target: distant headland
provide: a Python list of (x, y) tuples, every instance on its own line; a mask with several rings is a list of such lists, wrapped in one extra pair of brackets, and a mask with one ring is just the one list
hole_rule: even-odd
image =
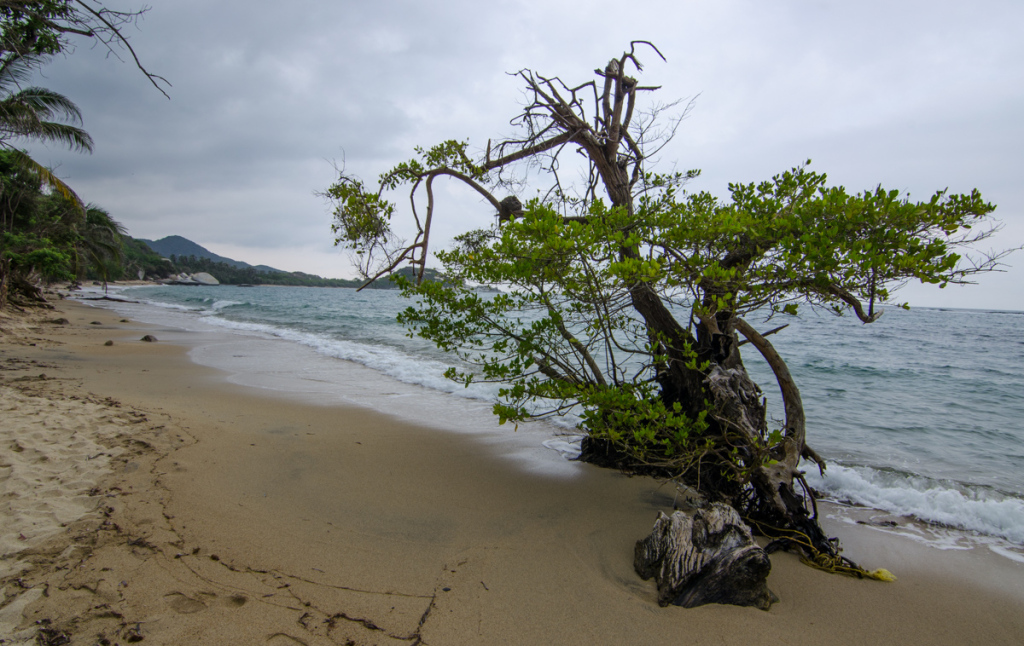
[[(150, 240), (124, 237), (124, 275), (143, 279), (184, 284), (216, 284), (208, 281), (180, 279), (182, 275), (192, 277), (201, 274), (210, 275), (218, 284), (237, 285), (273, 285), (358, 288), (364, 284), (364, 280), (327, 278), (302, 272), (291, 272), (264, 265), (252, 265), (246, 262), (221, 256), (186, 238), (178, 235), (172, 235), (156, 240)], [(367, 287), (375, 289), (392, 289), (396, 286), (389, 280), (379, 280)], [(428, 280), (436, 278), (436, 270), (427, 268), (424, 277)], [(406, 267), (395, 274), (412, 276), (412, 269)]]

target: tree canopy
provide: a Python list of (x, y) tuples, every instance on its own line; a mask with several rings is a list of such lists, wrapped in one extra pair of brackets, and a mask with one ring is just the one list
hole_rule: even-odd
[[(808, 445), (800, 393), (783, 360), (767, 338), (781, 328), (757, 330), (808, 307), (853, 314), (865, 323), (875, 322), (898, 288), (911, 280), (937, 284), (964, 283), (997, 267), (1002, 255), (971, 252), (993, 233), (992, 206), (976, 191), (956, 196), (940, 190), (923, 202), (881, 187), (855, 193), (834, 185), (805, 163), (763, 182), (730, 184), (728, 198), (685, 190), (698, 171), (659, 173), (649, 161), (674, 134), (683, 113), (668, 116), (672, 108), (640, 100), (659, 88), (643, 85), (632, 75), (642, 71), (638, 51), (661, 55), (650, 43), (633, 42), (627, 52), (595, 71), (596, 78), (573, 84), (529, 70), (518, 71), (527, 95), (527, 106), (510, 121), (520, 134), (472, 153), (467, 142), (452, 140), (416, 150), (417, 156), (382, 174), (374, 188), (344, 171), (326, 193), (334, 199), (335, 242), (356, 252), (363, 275), (372, 280), (407, 262), (421, 271), (427, 263), (435, 203), (434, 183), (440, 178), (457, 181), (479, 193), (494, 209), (490, 225), (460, 235), (451, 249), (435, 252), (449, 280), (404, 285), (414, 302), (400, 317), (412, 330), (463, 360), (447, 374), (458, 381), (486, 380), (503, 384), (494, 412), (505, 422), (573, 412), (585, 434), (582, 458), (632, 471), (679, 479), (711, 499), (728, 501), (761, 531), (799, 532), (810, 537), (810, 551), (838, 559), (838, 551), (817, 526), (814, 494), (803, 480), (799, 460), (810, 457), (824, 470), (826, 462)], [(787, 417), (776, 427), (768, 422), (763, 392), (747, 375), (740, 348), (748, 343), (762, 355), (775, 373)], [(415, 235), (411, 243), (399, 239), (391, 226), (400, 209), (390, 194), (408, 190)], [(505, 294), (482, 296), (467, 286), (478, 283), (504, 285)], [(582, 169), (580, 183), (566, 181), (575, 160)]]
[(0, 246), (0, 278), (13, 279), (22, 292), (33, 293), (31, 275), (46, 281), (64, 280), (73, 281), (92, 276), (106, 280), (121, 276), (122, 243), (123, 227), (105, 210), (93, 204), (84, 205), (59, 191), (50, 189), (50, 184), (34, 167), (25, 165), (20, 150), (0, 150)]

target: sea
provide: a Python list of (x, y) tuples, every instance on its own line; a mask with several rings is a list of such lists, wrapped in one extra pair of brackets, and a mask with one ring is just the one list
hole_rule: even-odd
[[(823, 476), (813, 465), (805, 464), (808, 483), (840, 508), (859, 510), (876, 516), (910, 520), (878, 524), (943, 549), (967, 549), (981, 544), (1008, 558), (1024, 564), (1024, 312), (1009, 311), (891, 307), (877, 322), (865, 326), (854, 317), (814, 311), (757, 326), (764, 329), (788, 322), (789, 327), (770, 337), (799, 385), (806, 411), (808, 443), (829, 463)], [(501, 427), (490, 411), (498, 386), (478, 383), (468, 388), (445, 379), (443, 372), (456, 361), (396, 323), (396, 314), (411, 304), (396, 291), (223, 285), (115, 287), (108, 296), (117, 300), (90, 301), (138, 321), (159, 325), (164, 334), (188, 344), (193, 361), (221, 370), (230, 381), (320, 403), (364, 406), (445, 432), (474, 434), (527, 469), (547, 477), (570, 477), (582, 467), (573, 461), (581, 438), (573, 417)], [(743, 354), (749, 372), (766, 393), (771, 418), (783, 417), (772, 372), (754, 351)], [(99, 287), (78, 293), (81, 299), (97, 298)]]

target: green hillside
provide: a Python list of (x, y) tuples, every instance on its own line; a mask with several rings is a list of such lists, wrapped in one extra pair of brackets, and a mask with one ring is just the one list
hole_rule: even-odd
[[(192, 257), (201, 258), (243, 269), (253, 266), (245, 262), (221, 256), (210, 251), (204, 247), (182, 236), (172, 235), (155, 241), (139, 239), (157, 253), (166, 258), (173, 256), (180, 257)], [(270, 272), (276, 272), (283, 271), (264, 265), (254, 267), (257, 271)]]
[[(123, 236), (125, 262), (120, 275), (126, 278), (136, 278), (140, 269), (147, 278), (165, 278), (173, 274), (206, 272), (217, 279), (221, 284), (236, 285), (279, 285), (358, 288), (365, 282), (358, 279), (332, 279), (302, 272), (289, 272), (261, 265), (257, 266), (215, 254), (198, 244), (181, 236), (174, 235), (153, 241)], [(394, 289), (394, 285), (390, 280), (382, 279), (367, 288), (376, 289)], [(425, 280), (437, 280), (437, 271), (428, 268), (425, 273)], [(412, 278), (412, 268), (403, 268), (394, 273)]]

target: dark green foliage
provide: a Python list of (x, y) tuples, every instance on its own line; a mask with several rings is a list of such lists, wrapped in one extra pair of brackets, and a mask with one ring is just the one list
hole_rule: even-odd
[(69, 0), (3, 0), (0, 4), (0, 49), (21, 54), (57, 54), (65, 45), (64, 37), (54, 21), (66, 21), (72, 11)]
[(103, 209), (94, 205), (82, 205), (58, 191), (48, 189), (41, 174), (31, 165), (26, 165), (20, 151), (0, 150), (0, 256), (3, 262), (2, 272), (30, 284), (33, 276), (47, 282), (95, 278), (106, 280), (122, 277), (122, 227)]
[(0, 150), (0, 179), (4, 189), (0, 196), (0, 252), (10, 271), (26, 275), (33, 272), (48, 280), (68, 280), (74, 277), (75, 244), (78, 239), (76, 227), (82, 215), (76, 205), (68, 203), (58, 194), (45, 192), (41, 178), (30, 168), (25, 167), (13, 151)]
[(140, 278), (139, 273), (142, 272), (142, 278), (165, 278), (173, 273), (173, 264), (151, 249), (144, 241), (127, 236), (122, 236), (123, 262), (118, 268), (119, 272), (112, 277), (118, 280), (134, 280)]
[[(648, 176), (650, 187), (632, 212), (624, 207), (609, 207), (599, 198), (569, 219), (552, 205), (536, 199), (526, 203), (521, 216), (493, 228), (463, 234), (452, 249), (436, 252), (447, 280), (430, 284), (401, 283), (417, 304), (399, 315), (402, 323), (474, 367), (470, 371), (451, 369), (447, 376), (463, 383), (480, 380), (506, 384), (494, 409), (501, 421), (517, 421), (575, 410), (589, 438), (608, 442), (641, 465), (672, 465), (672, 472), (683, 473), (710, 454), (743, 483), (754, 470), (772, 461), (770, 448), (782, 442), (781, 433), (764, 428), (758, 444), (734, 452), (736, 440), (724, 428), (717, 437), (707, 433), (716, 405), (668, 390), (660, 377), (671, 362), (687, 361), (686, 369), (704, 377), (715, 362), (711, 348), (699, 349), (701, 331), (678, 338), (649, 324), (635, 310), (630, 286), (645, 283), (679, 313), (720, 329), (730, 320), (757, 312), (795, 314), (799, 305), (823, 306), (840, 314), (849, 307), (867, 323), (877, 315), (876, 305), (890, 300), (891, 290), (909, 280), (943, 284), (962, 281), (991, 265), (963, 263), (955, 250), (989, 231), (972, 232), (994, 209), (976, 193), (951, 196), (942, 191), (923, 203), (883, 188), (851, 195), (841, 187), (827, 187), (825, 176), (799, 167), (760, 184), (731, 185), (731, 200), (720, 200), (706, 193), (684, 194), (677, 190), (679, 177)], [(464, 284), (503, 284), (510, 292), (487, 298)]]

